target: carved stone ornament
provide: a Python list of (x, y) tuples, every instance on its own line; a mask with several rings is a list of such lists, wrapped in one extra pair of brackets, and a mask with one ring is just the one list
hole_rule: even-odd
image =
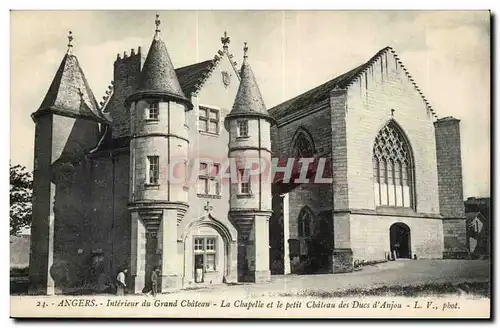
[(231, 76), (232, 76), (229, 72), (225, 71), (222, 71), (222, 79), (223, 83), (226, 88), (230, 85), (231, 80)]

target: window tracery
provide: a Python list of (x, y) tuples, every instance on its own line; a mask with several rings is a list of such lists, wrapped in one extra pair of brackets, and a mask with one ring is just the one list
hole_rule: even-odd
[(413, 207), (413, 181), (412, 177), (413, 167), (411, 152), (408, 142), (400, 130), (395, 123), (391, 121), (381, 129), (375, 139), (373, 147), (373, 173), (375, 206)]

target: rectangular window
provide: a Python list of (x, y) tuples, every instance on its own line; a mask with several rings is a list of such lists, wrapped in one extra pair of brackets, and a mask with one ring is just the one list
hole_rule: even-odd
[(203, 251), (204, 249), (204, 239), (202, 238), (195, 238), (194, 250), (197, 251)]
[(239, 170), (240, 176), (240, 193), (243, 194), (249, 194), (251, 193), (250, 184), (250, 178), (246, 169), (241, 169)]
[(200, 120), (199, 130), (202, 131), (207, 131), (208, 127), (207, 125), (207, 121), (205, 120)]
[(242, 121), (238, 121), (238, 137), (248, 137), (248, 121), (246, 120), (240, 120)]
[(152, 102), (149, 104), (148, 113), (148, 119), (153, 120), (158, 120), (159, 118), (159, 103), (157, 102)]
[(200, 262), (195, 265), (202, 267), (204, 272), (212, 272), (216, 271), (216, 261), (217, 257), (216, 240), (218, 240), (214, 237), (196, 237), (194, 240), (194, 250), (195, 258)]
[(199, 130), (204, 132), (208, 132), (214, 134), (219, 134), (219, 110), (211, 108), (204, 107), (200, 107), (199, 112)]
[(207, 163), (200, 163), (200, 166), (198, 182), (198, 194), (205, 195), (220, 195), (220, 181), (218, 175), (220, 164), (218, 163), (214, 163), (209, 167)]
[(207, 250), (215, 251), (215, 238), (207, 238), (206, 249)]
[(149, 167), (147, 181), (150, 184), (158, 184), (159, 182), (159, 156), (147, 156)]
[(208, 192), (208, 181), (206, 178), (202, 177), (200, 177), (198, 181), (198, 185), (197, 192), (199, 194), (207, 194)]

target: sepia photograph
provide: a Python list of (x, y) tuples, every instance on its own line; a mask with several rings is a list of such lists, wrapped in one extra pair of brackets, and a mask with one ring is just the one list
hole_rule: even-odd
[(11, 10), (10, 19), (10, 315), (14, 318), (478, 318), (491, 319), (491, 119), (491, 11), (173, 10)]

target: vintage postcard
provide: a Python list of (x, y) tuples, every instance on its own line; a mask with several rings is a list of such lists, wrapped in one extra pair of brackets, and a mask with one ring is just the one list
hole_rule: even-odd
[(301, 318), (491, 318), (490, 133), (490, 11), (90, 11), (11, 11), (10, 295), (11, 317)]

